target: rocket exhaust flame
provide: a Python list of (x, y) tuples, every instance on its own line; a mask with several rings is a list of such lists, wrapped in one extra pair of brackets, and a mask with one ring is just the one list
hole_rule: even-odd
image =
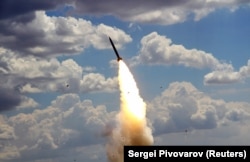
[(118, 77), (120, 90), (120, 111), (117, 116), (118, 125), (109, 136), (109, 141), (106, 148), (107, 150), (107, 155), (110, 162), (123, 162), (123, 145), (153, 145), (153, 138), (151, 130), (147, 125), (146, 116), (146, 105), (141, 97), (140, 98), (139, 90), (133, 77), (133, 76), (124, 62), (121, 59), (118, 63), (119, 67)]

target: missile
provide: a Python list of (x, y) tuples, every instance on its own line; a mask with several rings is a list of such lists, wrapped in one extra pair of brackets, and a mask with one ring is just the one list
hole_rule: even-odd
[(110, 42), (117, 57), (117, 60), (118, 62), (123, 59), (119, 56), (119, 55), (115, 47), (111, 38), (109, 37)]

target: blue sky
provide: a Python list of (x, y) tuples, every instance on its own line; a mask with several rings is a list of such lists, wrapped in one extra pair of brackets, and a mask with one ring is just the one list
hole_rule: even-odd
[[(201, 0), (193, 1), (150, 1), (146, 3), (140, 0), (127, 2), (110, 0), (93, 2), (85, 0), (80, 1), (64, 0), (59, 3), (46, 0), (42, 2), (24, 1), (4, 1), (0, 2), (3, 7), (0, 12), (0, 83), (0, 161), (35, 161), (43, 162), (90, 161), (97, 162), (106, 160), (105, 144), (107, 140), (103, 134), (114, 122), (115, 115), (119, 112), (120, 99), (117, 78), (118, 71), (116, 59), (107, 36), (112, 38), (121, 55), (133, 74), (140, 90), (141, 95), (147, 104), (147, 116), (154, 136), (155, 144), (174, 145), (211, 145), (250, 144), (250, 99), (250, 14), (249, 1), (205, 1)], [(21, 7), (25, 2), (25, 7)]]

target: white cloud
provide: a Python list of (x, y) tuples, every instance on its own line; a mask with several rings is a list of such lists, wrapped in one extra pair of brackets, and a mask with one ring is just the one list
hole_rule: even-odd
[(38, 106), (34, 100), (26, 98), (23, 94), (32, 93), (49, 92), (72, 93), (108, 92), (117, 91), (117, 78), (107, 78), (102, 74), (94, 73), (94, 67), (80, 67), (74, 60), (70, 59), (62, 61), (58, 61), (55, 56), (66, 54), (69, 55), (82, 52), (86, 48), (92, 46), (99, 49), (111, 48), (108, 39), (108, 35), (112, 35), (112, 38), (116, 43), (119, 48), (133, 39), (123, 31), (115, 27), (111, 27), (104, 24), (94, 25), (89, 21), (80, 18), (66, 17), (51, 17), (46, 15), (45, 11), (37, 11), (34, 18), (24, 23), (15, 19), (9, 21), (4, 19), (0, 23), (2, 29), (0, 41), (1, 45), (0, 52), (0, 73), (1, 77), (0, 82), (3, 88), (2, 92), (7, 91), (13, 96), (8, 101), (4, 94), (0, 94), (7, 102), (3, 105), (1, 111), (16, 108), (32, 108)]
[[(0, 116), (0, 134), (2, 145), (2, 149), (5, 153), (0, 155), (1, 159), (11, 159), (15, 161), (25, 158), (27, 160), (42, 160), (46, 159), (63, 161), (64, 156), (72, 155), (77, 158), (95, 161), (101, 161), (105, 156), (104, 140), (101, 136), (108, 123), (114, 120), (116, 112), (108, 112), (106, 107), (103, 105), (94, 106), (91, 100), (81, 100), (79, 96), (75, 94), (65, 94), (57, 97), (48, 107), (41, 109), (37, 109), (30, 113), (22, 113), (8, 117)], [(191, 83), (183, 82), (174, 82), (160, 95), (147, 104), (147, 113), (148, 119), (154, 131), (154, 135), (158, 142), (169, 144), (180, 144), (181, 141), (186, 142), (183, 139), (191, 134), (192, 138), (190, 139), (189, 144), (201, 144), (203, 143), (210, 144), (223, 138), (224, 145), (231, 139), (240, 139), (239, 143), (250, 138), (245, 134), (249, 134), (250, 110), (249, 111), (250, 103), (244, 102), (226, 102), (222, 100), (214, 99), (195, 88)], [(33, 156), (28, 156), (31, 152)], [(201, 140), (208, 139), (205, 142)]]
[(136, 14), (135, 15), (131, 15), (128, 19), (129, 21), (136, 22), (149, 23), (153, 23), (165, 25), (169, 25), (177, 23), (184, 22), (187, 18), (187, 11), (184, 10), (183, 11), (181, 7), (170, 8), (166, 7), (167, 8), (161, 9), (153, 10)]
[(209, 68), (214, 69), (219, 63), (219, 61), (210, 54), (200, 50), (194, 49), (186, 49), (184, 46), (180, 45), (173, 44), (171, 39), (168, 38), (164, 36), (159, 35), (157, 32), (153, 32), (141, 38), (141, 48), (139, 54), (139, 55), (132, 59), (136, 62), (146, 63), (149, 64), (156, 64), (171, 65), (175, 64), (182, 65), (189, 67), (202, 68)]
[(6, 146), (2, 148), (1, 147), (0, 158), (2, 160), (8, 160), (6, 161), (10, 160), (15, 159), (20, 157), (20, 153), (19, 153), (17, 148), (14, 146)]
[(249, 77), (250, 75), (250, 60), (248, 60), (248, 62), (246, 66), (242, 66), (239, 71), (240, 75), (243, 77)]
[(32, 56), (22, 57), (17, 58), (17, 54), (12, 51), (6, 49), (0, 48), (2, 49), (0, 53), (2, 59), (6, 64), (7, 69), (5, 73), (6, 77), (1, 78), (2, 85), (11, 89), (15, 86), (15, 89), (22, 93), (36, 93), (49, 91), (56, 92), (67, 93), (71, 92), (78, 93), (101, 92), (112, 92), (117, 90), (117, 81), (116, 77), (112, 78), (105, 78), (105, 76), (101, 74), (92, 72), (95, 70), (93, 67), (82, 67), (76, 63), (73, 59), (69, 59), (59, 62), (56, 58), (44, 59), (37, 58)]
[(37, 108), (39, 105), (35, 100), (26, 96), (21, 96), (21, 101), (20, 106), (19, 104), (16, 108), (18, 109), (31, 108)]
[(204, 76), (204, 85), (215, 84), (227, 84), (234, 83), (242, 81), (250, 76), (250, 62), (249, 60), (246, 66), (242, 66), (238, 72), (234, 70), (234, 68), (231, 64), (221, 61), (216, 58), (210, 53), (206, 53), (205, 51), (194, 49), (187, 49), (182, 45), (178, 45), (171, 42), (173, 41), (165, 36), (160, 35), (156, 32), (152, 32), (141, 39), (141, 47), (138, 56), (131, 58), (131, 64), (134, 65), (141, 63), (141, 64), (158, 65), (179, 65), (201, 69), (207, 68), (213, 71)]
[(3, 23), (3, 28), (6, 28), (2, 31), (8, 32), (13, 34), (9, 35), (2, 34), (0, 39), (1, 45), (5, 48), (20, 52), (20, 54), (25, 55), (33, 55), (41, 57), (51, 57), (59, 55), (70, 55), (80, 53), (86, 48), (92, 45), (93, 46), (98, 49), (103, 49), (110, 48), (110, 46), (107, 46), (108, 42), (108, 35), (112, 35), (113, 40), (117, 41), (117, 46), (120, 47), (124, 44), (132, 41), (132, 38), (120, 29), (113, 27), (108, 26), (104, 24), (94, 25), (89, 21), (79, 18), (79, 19), (72, 17), (51, 17), (46, 15), (45, 11), (38, 11), (34, 13), (36, 17), (31, 21), (27, 23), (17, 22), (9, 22)]
[(6, 140), (13, 139), (15, 138), (15, 134), (13, 128), (9, 126), (7, 122), (7, 118), (1, 115), (0, 116), (0, 125), (1, 123), (0, 128), (0, 140)]
[(82, 77), (84, 78), (82, 79), (80, 85), (81, 83), (81, 91), (83, 92), (87, 92), (102, 91), (111, 92), (115, 91), (118, 87), (118, 82), (116, 77), (114, 78), (109, 78), (105, 79), (105, 77), (103, 75), (95, 73), (91, 73)]
[(187, 20), (192, 18), (197, 21), (203, 18), (209, 14), (219, 9), (224, 8), (234, 11), (235, 10), (242, 5), (250, 3), (247, 1), (242, 1), (232, 0), (228, 1), (224, 0), (220, 1), (212, 0), (206, 1), (208, 0), (201, 0), (185, 1), (181, 0), (169, 1), (147, 1), (139, 0), (135, 1), (131, 0), (124, 2), (113, 0), (100, 1), (93, 3), (84, 0), (82, 1), (75, 1), (75, 10), (79, 13), (87, 14), (92, 15), (113, 15), (128, 22), (146, 23), (166, 25), (169, 25), (183, 22)]
[(117, 48), (121, 48), (123, 44), (125, 44), (132, 41), (132, 38), (123, 31), (115, 27), (111, 27), (104, 24), (98, 24), (100, 25), (96, 26), (95, 31), (96, 33), (91, 36), (90, 40), (94, 47), (98, 49), (104, 49), (111, 48), (110, 45), (109, 41), (107, 41), (107, 37), (110, 36), (115, 43)]
[(159, 96), (154, 99), (148, 106), (148, 115), (153, 125), (155, 135), (173, 132), (184, 132), (185, 130), (206, 129), (213, 129), (222, 127), (226, 125), (230, 125), (232, 122), (236, 122), (249, 123), (250, 119), (250, 113), (249, 109), (250, 103), (238, 102), (226, 102), (222, 100), (213, 99), (205, 94), (196, 89), (191, 83), (183, 82), (175, 82), (170, 84), (168, 88)]
[(199, 21), (201, 19), (205, 17), (209, 14), (215, 11), (215, 8), (211, 8), (207, 7), (208, 8), (202, 8), (196, 9), (195, 8), (193, 12), (195, 16), (194, 19), (195, 21)]
[(22, 87), (20, 90), (21, 93), (38, 93), (42, 92), (42, 90), (38, 88), (32, 86), (32, 85), (28, 83), (23, 86)]
[[(33, 151), (35, 156), (37, 151), (49, 150), (55, 153), (66, 150), (71, 148), (84, 147), (88, 145), (101, 144), (104, 139), (99, 136), (105, 127), (106, 124), (114, 117), (112, 113), (108, 113), (105, 106), (101, 105), (94, 107), (91, 100), (87, 100), (81, 101), (78, 95), (74, 94), (66, 94), (58, 97), (51, 103), (51, 105), (44, 109), (39, 109), (35, 110), (31, 113), (23, 114), (23, 113), (15, 115), (9, 118), (5, 118), (1, 116), (0, 138), (10, 145), (3, 146), (2, 150), (5, 150), (6, 157), (13, 150), (8, 148), (11, 146), (16, 147), (15, 155), (25, 156), (25, 154), (31, 151)], [(9, 158), (18, 160), (18, 156), (9, 156), (1, 159)], [(29, 156), (34, 160), (39, 157)], [(93, 158), (99, 158), (97, 155), (93, 156)]]
[(234, 71), (233, 68), (229, 69), (220, 69), (213, 71), (209, 73), (204, 76), (204, 83), (205, 85), (214, 84), (221, 84), (234, 83), (244, 81), (245, 79), (250, 77), (250, 60), (248, 60), (248, 62), (246, 66), (242, 66), (239, 71)]
[(11, 141), (17, 138), (16, 137), (15, 132), (13, 127), (8, 124), (7, 120), (8, 120), (6, 116), (0, 115), (0, 151), (0, 160), (6, 160), (14, 158), (18, 158), (20, 155), (16, 147), (17, 146), (14, 146), (10, 145), (10, 141)]
[(237, 72), (233, 72), (219, 71), (214, 71), (210, 73), (205, 75), (204, 78), (204, 84), (223, 84), (239, 82), (241, 79), (238, 73)]

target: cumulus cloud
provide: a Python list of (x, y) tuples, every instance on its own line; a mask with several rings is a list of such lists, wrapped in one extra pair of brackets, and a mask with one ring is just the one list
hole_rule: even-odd
[(95, 73), (91, 73), (89, 74), (84, 76), (80, 83), (81, 85), (81, 91), (84, 92), (89, 92), (102, 91), (111, 92), (115, 91), (118, 87), (118, 84), (117, 77), (113, 78), (109, 78), (105, 79), (105, 77), (103, 75)]
[(20, 157), (20, 154), (15, 146), (7, 146), (3, 148), (2, 147), (0, 154), (0, 159), (3, 160), (8, 160), (6, 161), (10, 160), (15, 159)]
[(234, 71), (234, 69), (223, 69), (214, 71), (205, 75), (204, 78), (204, 84), (208, 85), (209, 84), (221, 84), (230, 83), (234, 83), (242, 81), (246, 80), (245, 79), (250, 77), (250, 61), (249, 59), (247, 65), (243, 66), (238, 70), (240, 71)]
[[(16, 161), (25, 159), (26, 161), (33, 160), (51, 159), (51, 161), (62, 158), (66, 155), (79, 156), (79, 153), (86, 152), (83, 154), (89, 156), (80, 158), (90, 161), (103, 159), (105, 155), (104, 143), (104, 139), (100, 136), (108, 123), (115, 119), (116, 112), (108, 112), (106, 107), (103, 105), (94, 106), (91, 100), (81, 100), (77, 94), (69, 93), (57, 97), (48, 107), (41, 109), (36, 109), (29, 113), (21, 113), (8, 117), (0, 116), (0, 144), (1, 150), (0, 159)], [(222, 135), (226, 131), (233, 126), (242, 131), (234, 131), (226, 135), (228, 139), (236, 138), (238, 135), (248, 140), (248, 136), (243, 136), (248, 132), (249, 128), (247, 129), (250, 118), (249, 103), (245, 102), (226, 102), (222, 100), (214, 99), (195, 88), (191, 83), (185, 82), (172, 82), (169, 86), (161, 95), (147, 102), (147, 115), (155, 136), (158, 142), (164, 134), (179, 132), (183, 132), (188, 129), (190, 133), (198, 135), (207, 130), (214, 130)], [(221, 138), (216, 134), (212, 134), (215, 141)], [(85, 150), (90, 148), (94, 149), (93, 153)], [(194, 140), (193, 143), (196, 144), (200, 141)], [(100, 150), (96, 149), (97, 146)]]
[(223, 84), (239, 82), (241, 80), (240, 75), (236, 72), (219, 71), (214, 71), (210, 73), (205, 75), (204, 78), (204, 83), (207, 84)]
[(52, 92), (67, 93), (81, 93), (104, 92), (108, 92), (108, 93), (116, 91), (118, 86), (116, 77), (106, 77), (102, 74), (95, 72), (95, 68), (89, 66), (83, 67), (78, 64), (72, 59), (64, 60), (60, 62), (55, 58), (51, 58), (45, 59), (32, 56), (27, 56), (19, 57), (18, 53), (12, 51), (4, 48), (0, 48), (0, 55), (1, 61), (6, 63), (4, 71), (0, 71), (0, 81), (1, 85), (0, 98), (0, 111), (13, 110), (11, 109), (35, 108), (39, 106), (37, 102), (31, 98), (24, 96), (30, 93)]
[[(83, 52), (87, 48), (91, 46), (98, 49), (104, 49), (111, 48), (107, 41), (108, 35), (112, 35), (112, 39), (116, 42), (118, 49), (133, 39), (122, 30), (115, 27), (111, 27), (104, 24), (94, 25), (90, 22), (81, 18), (67, 17), (51, 17), (46, 14), (45, 10), (50, 9), (54, 9), (59, 6), (73, 2), (66, 0), (60, 3), (45, 1), (41, 2), (25, 1), (25, 5), (23, 5), (24, 1), (13, 2), (11, 1), (0, 1), (2, 8), (1, 12), (0, 25), (1, 30), (0, 33), (0, 74), (1, 78), (0, 81), (2, 88), (0, 96), (0, 100), (4, 100), (1, 106), (1, 111), (17, 108), (33, 108), (39, 106), (34, 100), (24, 96), (29, 93), (53, 92), (68, 93), (80, 93), (103, 92), (114, 92), (117, 88), (117, 83), (116, 78), (106, 78), (103, 74), (95, 73), (95, 68), (87, 66), (83, 67), (77, 64), (74, 60), (70, 59), (62, 61), (58, 61), (56, 56), (63, 55), (70, 55)], [(27, 6), (25, 7), (19, 7), (16, 9), (17, 6)]]
[(249, 103), (226, 102), (222, 100), (214, 99), (203, 93), (194, 87), (191, 83), (185, 82), (175, 82), (170, 84), (168, 88), (159, 96), (152, 100), (148, 106), (148, 114), (153, 126), (155, 135), (173, 132), (184, 132), (185, 130), (212, 129), (219, 128), (224, 126), (229, 125), (233, 122), (237, 122), (248, 123), (250, 119)]
[(1, 143), (3, 139), (4, 140), (14, 139), (15, 137), (14, 129), (9, 125), (8, 126), (7, 119), (5, 116), (1, 116), (0, 114), (0, 125), (1, 123), (0, 130), (0, 137)]
[(45, 11), (36, 11), (35, 14), (35, 18), (31, 21), (26, 23), (20, 22), (5, 22), (7, 21), (0, 22), (1, 29), (0, 36), (0, 42), (3, 47), (16, 51), (24, 55), (33, 55), (41, 57), (50, 57), (60, 55), (70, 55), (79, 53), (91, 45), (98, 49), (103, 49), (109, 47), (106, 40), (108, 35), (112, 35), (112, 38), (117, 41), (117, 45), (120, 46), (131, 41), (133, 39), (120, 29), (112, 27), (102, 24), (95, 26), (89, 21), (80, 18), (78, 19), (71, 17), (50, 17), (45, 14)]
[(17, 150), (16, 146), (11, 146), (9, 143), (11, 140), (16, 139), (15, 131), (14, 131), (13, 127), (10, 126), (7, 121), (8, 120), (7, 117), (0, 115), (0, 159), (3, 160), (8, 160), (14, 158), (18, 158), (20, 155), (18, 151)]
[(39, 105), (35, 100), (26, 96), (22, 95), (21, 97), (21, 101), (20, 105), (19, 105), (15, 108), (20, 109), (22, 109), (27, 108), (25, 109), (30, 108), (37, 108)]
[[(37, 58), (32, 56), (22, 57), (18, 57), (18, 55), (12, 51), (5, 49), (1, 48), (0, 55), (5, 63), (8, 70), (0, 74), (0, 75), (5, 76), (0, 79), (3, 86), (11, 90), (13, 90), (15, 95), (19, 93), (23, 94), (28, 93), (53, 92), (69, 93), (71, 92), (78, 93), (101, 92), (111, 92), (116, 91), (117, 87), (117, 78), (105, 78), (104, 74), (94, 73), (94, 67), (82, 67), (76, 63), (73, 59), (69, 59), (59, 62), (56, 58), (44, 59)], [(11, 102), (9, 103), (13, 104), (16, 102)], [(13, 96), (12, 100), (15, 98)]]
[[(5, 157), (0, 156), (1, 160), (10, 159), (18, 160), (19, 156), (27, 158), (41, 158), (41, 155), (36, 154), (40, 151), (46, 151), (53, 152), (58, 155), (66, 149), (82, 147), (89, 145), (99, 144), (103, 142), (103, 139), (99, 135), (104, 128), (106, 123), (107, 123), (114, 117), (112, 113), (108, 113), (104, 105), (99, 105), (94, 107), (91, 100), (85, 100), (81, 101), (78, 95), (74, 94), (64, 94), (66, 95), (58, 96), (53, 102), (52, 100), (51, 105), (44, 109), (37, 109), (30, 113), (25, 114), (21, 113), (8, 118), (6, 117), (0, 116), (0, 141), (9, 145), (2, 145), (0, 149), (5, 151)], [(15, 156), (9, 157), (13, 150), (8, 146), (15, 146)], [(26, 157), (31, 150), (37, 157), (32, 156)]]
[(219, 63), (219, 61), (215, 58), (214, 58), (212, 54), (199, 50), (195, 49), (186, 49), (184, 46), (180, 45), (173, 44), (171, 39), (168, 38), (164, 36), (159, 35), (157, 32), (153, 32), (141, 38), (141, 48), (139, 52), (139, 55), (133, 58), (134, 61), (149, 64), (156, 64), (171, 65), (175, 64), (182, 65), (189, 67), (202, 68), (215, 68)]
[(236, 72), (231, 64), (221, 61), (216, 58), (210, 53), (201, 50), (193, 49), (188, 49), (181, 45), (174, 44), (171, 39), (164, 36), (160, 35), (156, 32), (152, 32), (141, 39), (141, 47), (138, 56), (133, 57), (131, 60), (132, 65), (140, 64), (159, 65), (181, 65), (187, 67), (202, 69), (209, 69), (212, 71), (204, 76), (204, 85), (215, 84), (225, 84), (234, 83), (242, 81), (250, 76), (249, 67), (249, 60), (246, 66), (242, 66), (238, 72)]
[[(37, 109), (30, 113), (21, 113), (8, 117), (0, 116), (0, 136), (1, 150), (5, 151), (0, 154), (0, 160), (10, 160), (17, 161), (21, 159), (30, 160), (40, 160), (44, 158), (49, 158), (53, 160), (62, 158), (67, 153), (72, 155), (76, 155), (80, 152), (84, 152), (89, 155), (90, 160), (101, 159), (105, 156), (104, 144), (104, 139), (100, 136), (107, 123), (114, 119), (116, 113), (107, 111), (107, 108), (103, 105), (94, 106), (91, 100), (81, 100), (77, 94), (70, 93), (59, 96), (47, 107), (43, 109)], [(185, 82), (172, 82), (169, 86), (163, 93), (147, 103), (147, 115), (155, 136), (158, 142), (164, 134), (183, 132), (187, 129), (191, 134), (198, 135), (209, 130), (214, 130), (215, 133), (208, 133), (214, 137), (208, 136), (212, 139), (217, 140), (224, 134), (229, 131), (226, 135), (228, 139), (236, 139), (237, 136), (249, 139), (243, 134), (247, 133), (247, 128), (250, 121), (250, 113), (249, 109), (250, 104), (246, 102), (225, 102), (224, 100), (214, 99), (195, 88), (191, 83)], [(97, 150), (91, 154), (85, 150), (95, 146), (103, 149), (99, 150), (97, 155)], [(232, 132), (232, 126), (240, 130)], [(195, 144), (199, 143), (199, 140), (190, 141)], [(220, 135), (215, 132), (220, 132)]]

